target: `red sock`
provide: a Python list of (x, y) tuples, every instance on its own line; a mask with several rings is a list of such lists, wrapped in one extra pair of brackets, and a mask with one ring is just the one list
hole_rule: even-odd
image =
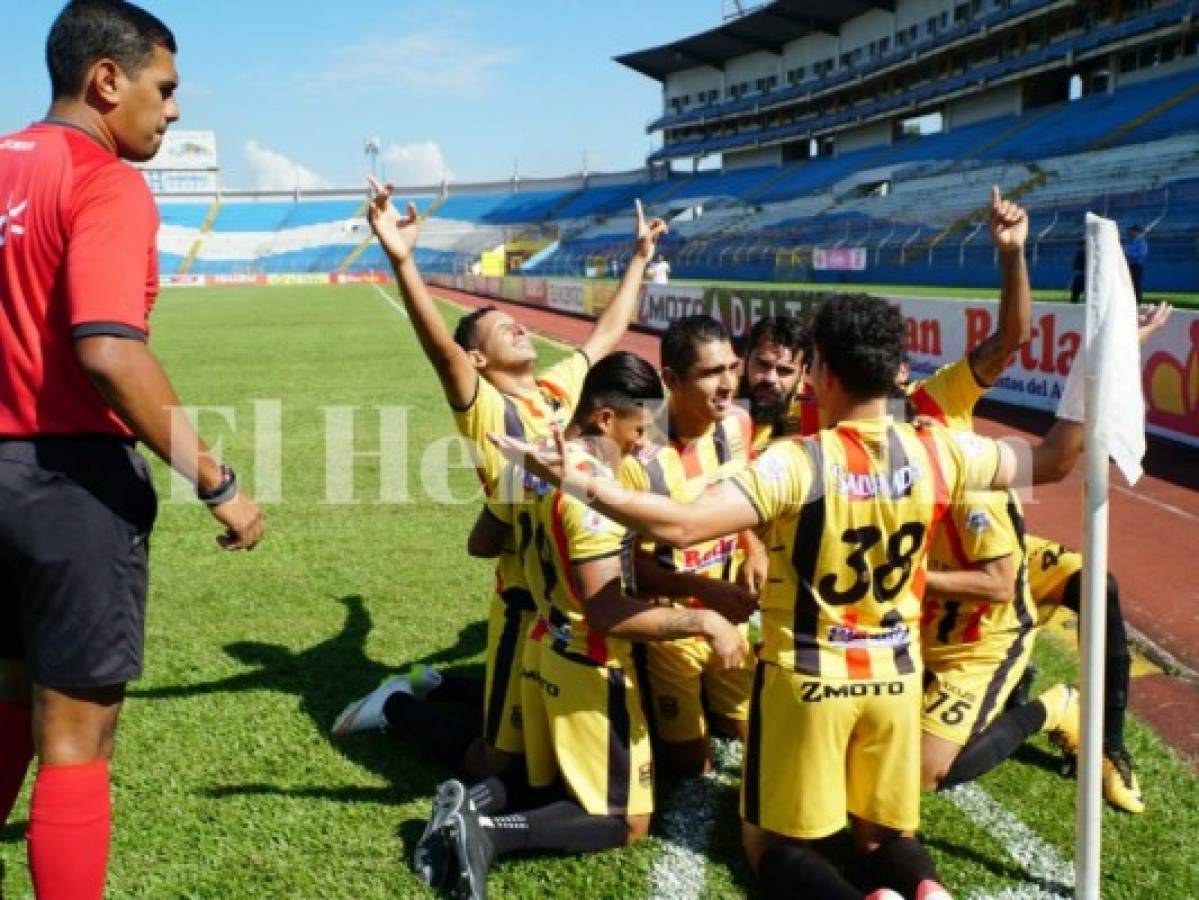
[(29, 863), (37, 900), (102, 900), (111, 832), (111, 814), (108, 761), (103, 760), (83, 765), (40, 766), (34, 787), (28, 836)]
[(31, 708), (0, 701), (0, 829), (6, 824), (22, 785), (34, 752), (31, 725)]

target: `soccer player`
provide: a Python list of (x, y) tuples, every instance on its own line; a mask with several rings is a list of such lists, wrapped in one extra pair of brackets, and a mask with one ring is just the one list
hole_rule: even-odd
[(67, 3), (50, 28), (46, 49), (53, 99), (46, 119), (0, 140), (0, 196), (7, 204), (0, 222), (0, 826), (7, 820), (33, 756), (38, 762), (29, 817), (28, 857), (38, 900), (97, 900), (103, 894), (111, 832), (109, 765), (126, 684), (142, 674), (149, 539), (157, 507), (148, 467), (133, 445), (139, 440), (189, 480), (222, 527), (219, 543), (228, 550), (252, 549), (264, 533), (262, 513), (179, 414), (177, 394), (147, 344), (150, 312), (157, 293), (157, 209), (142, 174), (121, 160), (146, 161), (155, 155), (169, 126), (179, 118), (174, 36), (162, 22), (140, 8), (118, 0)]
[(771, 440), (783, 437), (815, 433), (820, 427), (818, 403), (803, 379), (803, 374), (811, 358), (811, 339), (807, 328), (797, 317), (764, 317), (755, 322), (745, 340), (742, 353), (744, 368), (740, 396), (749, 400), (754, 429), (753, 449), (755, 453), (764, 450)]
[[(1081, 555), (1047, 539), (1023, 534), (1023, 520), (1018, 501), (972, 496), (981, 508), (959, 507), (946, 521), (944, 536), (933, 547), (933, 561), (959, 572), (929, 573), (929, 591), (953, 594), (964, 589), (968, 595), (948, 596), (944, 606), (926, 610), (925, 645), (929, 668), (943, 684), (932, 683), (926, 694), (924, 780), (926, 789), (945, 788), (976, 779), (1012, 754), (1029, 737), (1039, 731), (1052, 732), (1053, 741), (1071, 758), (1079, 749), (1076, 691), (1066, 685), (1054, 685), (1036, 702), (998, 713), (1022, 676), (1031, 675), (1028, 658), (1033, 633), (1061, 604), (1077, 613), (1080, 609)], [(1144, 812), (1144, 800), (1123, 735), (1131, 663), (1117, 582), (1108, 574), (1104, 720), (1103, 786), (1106, 799), (1119, 809), (1134, 813)], [(1139, 337), (1142, 343), (1167, 323), (1172, 309), (1165, 303), (1139, 310)], [(973, 403), (966, 390), (942, 409), (966, 428), (972, 424)], [(963, 695), (987, 683), (987, 716)]]
[[(752, 423), (747, 413), (734, 402), (741, 365), (723, 325), (708, 315), (693, 315), (672, 322), (662, 336), (660, 348), (664, 380), (669, 391), (664, 442), (650, 442), (620, 463), (619, 481), (635, 490), (650, 491), (685, 502), (701, 494), (708, 485), (745, 467), (752, 442)], [(643, 687), (653, 710), (655, 737), (667, 765), (686, 776), (699, 776), (712, 766), (711, 730), (725, 737), (745, 738), (753, 668), (751, 662), (732, 670), (724, 668), (703, 637), (648, 644), (638, 648)], [(747, 551), (765, 554), (760, 542), (736, 533), (680, 549), (650, 542), (643, 548), (659, 566), (670, 572), (694, 574), (731, 583), (736, 579), (741, 556)], [(703, 603), (691, 597), (690, 606)]]
[(1023, 511), (1014, 492), (973, 491), (950, 509), (931, 547), (922, 628), (922, 647), (926, 668), (922, 730), (922, 779), (925, 790), (945, 789), (981, 776), (1015, 751), (1030, 735), (1043, 730), (1062, 746), (1079, 746), (1079, 693), (1070, 685), (1056, 684), (1035, 701), (1007, 709), (1008, 699), (1028, 666), (1038, 628), (1037, 610), (1030, 591)]
[[(473, 444), (479, 476), (486, 494), (492, 494), (504, 460), (485, 437), (491, 431), (533, 439), (570, 420), (586, 371), (619, 343), (635, 313), (640, 283), (666, 226), (659, 218), (647, 222), (638, 201), (634, 252), (613, 301), (598, 319), (590, 337), (563, 362), (538, 373), (536, 352), (527, 330), (509, 314), (490, 305), (462, 317), (451, 335), (419, 273), (412, 254), (420, 237), (420, 219), (412, 203), (402, 217), (390, 201), (390, 190), (372, 179), (373, 198), (368, 210), (370, 224), (392, 263), (405, 307), (422, 347), (440, 380), (459, 432)], [(534, 606), (513, 547), (499, 557), (489, 619), (481, 739), (475, 726), (444, 715), (416, 698), (477, 700), (477, 683), (471, 680), (415, 685), (404, 675), (389, 679), (368, 695), (348, 705), (332, 728), (338, 736), (388, 726), (392, 731), (416, 741), (457, 770), (477, 777), (514, 766), (523, 752), (520, 701), (520, 649), (533, 620)]]
[[(470, 552), (489, 557), (500, 551), (512, 530), (538, 610), (537, 622), (523, 649), (523, 707), (529, 783), (548, 800), (550, 786), (562, 781), (567, 795), (524, 812), (513, 802), (510, 780), (492, 777), (468, 790), (455, 779), (440, 785), (432, 816), (415, 856), (417, 872), (427, 883), (452, 890), (459, 897), (485, 897), (486, 872), (495, 856), (523, 850), (593, 851), (621, 846), (647, 835), (653, 806), (653, 759), (633, 662), (631, 641), (661, 641), (696, 635), (709, 641), (718, 666), (737, 669), (748, 650), (740, 631), (714, 610), (654, 606), (634, 598), (631, 534), (582, 503), (510, 464), (471, 535)], [(642, 439), (663, 390), (654, 368), (633, 353), (615, 352), (596, 364), (587, 375), (575, 416), (577, 464), (607, 478)]]
[(945, 895), (928, 854), (914, 837), (919, 815), (920, 646), (914, 635), (919, 626), (927, 543), (951, 500), (971, 488), (997, 488), (1062, 479), (1081, 455), (1081, 425), (1059, 421), (1048, 439), (1022, 456), (1008, 445), (961, 432), (893, 423), (884, 413), (904, 352), (904, 320), (899, 309), (875, 297), (838, 297), (823, 304), (813, 320), (813, 384), (831, 427), (810, 440), (777, 442), (739, 475), (716, 484), (691, 505), (632, 491), (571, 465), (564, 447), (552, 452), (496, 434), (496, 445), (604, 514), (645, 536), (681, 547), (760, 524), (770, 527), (771, 577), (762, 603), (764, 643), (755, 676), (742, 791), (743, 842), (750, 862), (767, 890), (836, 899), (863, 896), (809, 845), (852, 822), (854, 838), (874, 883), (923, 900)]

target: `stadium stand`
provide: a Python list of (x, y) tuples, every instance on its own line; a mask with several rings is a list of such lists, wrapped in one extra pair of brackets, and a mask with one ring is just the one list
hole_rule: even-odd
[[(1038, 287), (1064, 287), (1087, 210), (1151, 228), (1147, 286), (1154, 290), (1194, 290), (1199, 272), (1199, 0), (1139, 0), (1118, 5), (1050, 0), (803, 4), (810, 17), (782, 17), (796, 2), (778, 0), (708, 33), (618, 58), (619, 62), (663, 82), (664, 110), (647, 128), (665, 137), (646, 169), (605, 175), (458, 185), (410, 191), (426, 217), (419, 261), (432, 271), (467, 271), (484, 252), (519, 244), (524, 275), (604, 274), (627, 254), (634, 198), (670, 222), (671, 232), (661, 244), (677, 277), (965, 285), (994, 283), (994, 260), (980, 211), (990, 185), (996, 183), (1030, 209), (1032, 273)], [(164, 272), (304, 272), (387, 269), (386, 258), (369, 240), (359, 191), (163, 199), (160, 247)], [(853, 30), (876, 39), (855, 49), (843, 35), (840, 56), (822, 61), (795, 51), (819, 29), (822, 36)], [(815, 269), (815, 249), (864, 250), (865, 269), (847, 272)], [(777, 49), (778, 58), (767, 64), (746, 43)], [(792, 78), (749, 78), (751, 64)], [(702, 89), (702, 80), (735, 88), (737, 97)], [(724, 64), (726, 74), (696, 64), (696, 55)], [(667, 159), (691, 161), (690, 171), (672, 171)]]

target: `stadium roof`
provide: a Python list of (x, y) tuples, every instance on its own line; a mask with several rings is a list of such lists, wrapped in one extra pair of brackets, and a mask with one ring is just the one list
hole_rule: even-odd
[(756, 51), (780, 53), (786, 44), (814, 33), (837, 34), (842, 24), (873, 9), (895, 10), (896, 0), (869, 2), (862, 0), (778, 0), (714, 29), (657, 47), (617, 56), (616, 61), (642, 74), (660, 81), (670, 74), (701, 66), (722, 69), (728, 60)]

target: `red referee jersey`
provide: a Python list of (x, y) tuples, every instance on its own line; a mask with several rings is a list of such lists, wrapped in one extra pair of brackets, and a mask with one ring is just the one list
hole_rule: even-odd
[(112, 334), (141, 339), (148, 337), (148, 319), (158, 288), (156, 241), (159, 215), (143, 176), (83, 131), (67, 125), (39, 123), (0, 139), (0, 438), (85, 434), (130, 435), (83, 371), (74, 351), (73, 339), (90, 334)]

